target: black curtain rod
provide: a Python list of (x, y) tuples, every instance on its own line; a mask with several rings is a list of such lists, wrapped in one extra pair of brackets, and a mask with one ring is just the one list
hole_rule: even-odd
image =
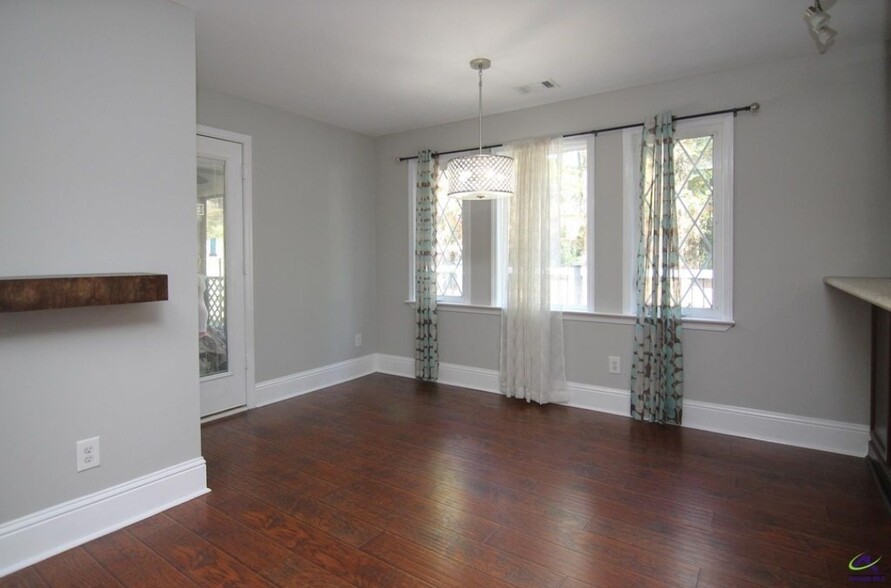
[[(677, 121), (693, 119), (732, 113), (735, 117), (740, 112), (757, 112), (760, 108), (760, 103), (754, 102), (747, 106), (733, 108), (690, 115), (673, 117), (673, 121)], [(594, 134), (595, 138), (598, 134), (633, 128), (642, 127), (644, 123), (637, 123), (587, 131), (571, 133), (562, 135), (563, 138), (568, 138)], [(478, 148), (470, 148), (439, 152), (432, 154), (435, 156), (442, 155), (446, 155), (471, 151)], [(397, 162), (402, 162), (417, 159), (416, 156), (399, 157)], [(483, 149), (490, 149), (504, 146), (502, 144), (483, 145)]]

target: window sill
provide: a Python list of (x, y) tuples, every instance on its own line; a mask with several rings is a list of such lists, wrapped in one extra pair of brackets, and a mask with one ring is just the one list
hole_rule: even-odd
[[(438, 302), (437, 309), (443, 311), (470, 314), (501, 315), (501, 308), (497, 307), (481, 305), (474, 305), (458, 303), (444, 302)], [(406, 300), (405, 304), (414, 308), (417, 303), (415, 300)]]
[[(636, 321), (635, 315), (574, 311), (564, 311), (564, 321), (584, 322), (614, 324), (634, 325)], [(686, 330), (725, 332), (735, 325), (735, 321), (709, 319), (699, 318), (687, 317), (683, 319), (683, 325)]]
[[(608, 324), (635, 325), (636, 319), (634, 315), (578, 311), (563, 311), (564, 321), (582, 322)], [(702, 331), (725, 332), (735, 325), (735, 321), (694, 318), (683, 318), (684, 328), (688, 330)], [(447, 303), (440, 302), (437, 306), (440, 311), (471, 314), (501, 315), (501, 307)], [(405, 304), (414, 307), (417, 301), (406, 300)]]

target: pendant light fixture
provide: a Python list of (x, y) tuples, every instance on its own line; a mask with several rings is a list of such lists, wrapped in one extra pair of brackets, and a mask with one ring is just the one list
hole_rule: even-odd
[(478, 58), (470, 61), (470, 67), (479, 72), (479, 154), (457, 157), (450, 160), (445, 173), (448, 181), (448, 196), (468, 200), (485, 200), (512, 196), (515, 190), (514, 161), (511, 157), (483, 153), (482, 130), (482, 72), (491, 66), (490, 59)]

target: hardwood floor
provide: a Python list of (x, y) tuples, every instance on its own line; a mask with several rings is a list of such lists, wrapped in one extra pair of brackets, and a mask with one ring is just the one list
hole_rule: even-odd
[(390, 587), (519, 587), (652, 586), (715, 587), (852, 585), (847, 563), (861, 551), (891, 560), (891, 523), (864, 460), (680, 428), (645, 425), (625, 418), (558, 406), (540, 407), (490, 394), (377, 374), (203, 426), (203, 453), (208, 463), (210, 494), (69, 551), (0, 580), (0, 586), (211, 586)]

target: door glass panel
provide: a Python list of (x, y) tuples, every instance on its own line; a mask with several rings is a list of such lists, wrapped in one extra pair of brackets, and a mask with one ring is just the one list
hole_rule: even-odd
[(226, 192), (225, 171), (226, 161), (198, 156), (197, 191), (198, 267), (199, 347), (199, 373), (201, 377), (228, 372), (226, 292), (225, 196)]

